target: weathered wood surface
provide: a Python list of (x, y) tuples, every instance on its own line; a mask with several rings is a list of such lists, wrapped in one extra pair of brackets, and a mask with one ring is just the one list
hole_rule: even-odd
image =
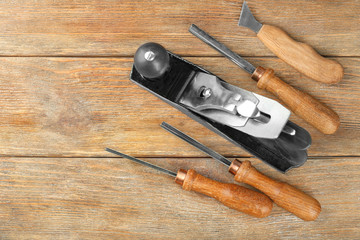
[[(360, 182), (360, 171), (359, 158), (344, 158), (310, 159), (306, 165), (301, 168), (284, 175), (268, 168), (258, 160), (250, 159), (258, 170), (281, 181), (286, 181), (318, 199), (322, 204), (322, 212), (315, 222), (305, 222), (275, 205), (270, 216), (261, 220), (225, 207), (213, 199), (196, 193), (184, 191), (171, 177), (121, 158), (0, 158), (0, 184), (2, 193), (0, 197), (0, 232), (3, 239), (130, 239), (250, 239), (356, 239), (359, 235), (360, 212), (359, 208)], [(213, 160), (200, 158), (194, 159), (163, 158), (147, 160), (175, 171), (179, 168), (194, 168), (201, 174), (225, 182), (233, 182), (232, 175), (226, 173), (226, 168)]]
[[(11, 156), (112, 156), (104, 152), (104, 147), (115, 147), (135, 156), (179, 156), (196, 157), (205, 155), (192, 147), (161, 129), (159, 125), (162, 121), (166, 121), (197, 139), (217, 151), (228, 156), (250, 156), (247, 152), (226, 141), (131, 82), (129, 76), (133, 58), (0, 58), (0, 74), (2, 78), (0, 85), (1, 99), (0, 123), (2, 127), (2, 137), (0, 141), (0, 154)], [(340, 129), (333, 135), (324, 135), (293, 114), (290, 119), (309, 130), (313, 139), (313, 144), (309, 150), (310, 156), (333, 156), (358, 155), (360, 142), (360, 102), (358, 76), (360, 76), (359, 60), (355, 58), (336, 58), (345, 68), (346, 73), (342, 82), (332, 86), (314, 82), (305, 78), (278, 59), (270, 58), (247, 58), (252, 62), (267, 67), (273, 68), (283, 80), (311, 94), (333, 109), (339, 114), (341, 121)], [(267, 92), (257, 89), (256, 84), (246, 73), (224, 58), (211, 57), (191, 58), (187, 59), (204, 67), (231, 83), (252, 91), (271, 97)]]
[[(295, 39), (310, 44), (321, 54), (339, 62), (345, 67), (345, 77), (340, 83), (331, 86), (311, 81), (275, 57), (250, 30), (236, 26), (243, 1), (228, 0), (224, 1), (114, 1), (64, 1), (7, 0), (0, 2), (0, 155), (0, 239), (170, 239), (312, 239), (356, 239), (360, 237), (360, 167), (360, 89), (359, 85), (360, 67), (360, 1), (305, 1), (272, 1), (258, 0), (247, 3), (259, 21), (280, 27)], [(250, 159), (257, 169), (270, 176), (293, 185), (318, 199), (322, 205), (323, 211), (315, 222), (305, 222), (276, 206), (270, 217), (260, 220), (229, 209), (207, 197), (184, 191), (169, 177), (113, 156), (104, 151), (104, 147), (112, 147), (135, 156), (148, 158), (152, 162), (172, 170), (193, 168), (201, 174), (225, 182), (234, 182), (225, 167), (208, 158), (197, 150), (161, 129), (159, 123), (167, 121), (222, 154), (233, 157), (251, 157), (248, 153), (226, 141), (130, 82), (129, 77), (134, 52), (143, 42), (154, 41), (163, 45), (169, 50), (211, 71), (230, 83), (266, 96), (273, 96), (257, 88), (248, 75), (187, 32), (191, 22), (196, 24), (256, 65), (273, 68), (278, 76), (288, 83), (309, 93), (336, 111), (341, 119), (340, 129), (332, 136), (323, 135), (293, 114), (290, 119), (310, 131), (313, 139), (308, 162), (284, 175), (275, 171), (257, 159)]]
[[(53, 1), (21, 0), (11, 1), (0, 1), (0, 43), (2, 55), (46, 55), (97, 56), (101, 55), (122, 56), (132, 56), (139, 45), (147, 41), (154, 41), (165, 45), (171, 50), (179, 54), (197, 56), (220, 55), (187, 32), (190, 24), (195, 23), (205, 29), (215, 37), (243, 55), (250, 56), (274, 56), (256, 37), (249, 29), (242, 28), (237, 26), (241, 10), (242, 1), (236, 0), (216, 1), (218, 0), (200, 1), (186, 0), (180, 1), (170, 0), (148, 1), (136, 0), (124, 1), (113, 0), (107, 1), (94, 0), (84, 1), (71, 1), (67, 0)], [(358, 39), (360, 38), (360, 2), (355, 0), (317, 1), (298, 0), (294, 1), (276, 1), (258, 0), (247, 3), (253, 13), (260, 22), (280, 27), (297, 40), (309, 43), (323, 55), (332, 56), (360, 56), (360, 51)]]

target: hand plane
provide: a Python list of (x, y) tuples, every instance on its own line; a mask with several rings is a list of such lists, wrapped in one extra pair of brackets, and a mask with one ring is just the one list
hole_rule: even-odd
[(229, 84), (210, 72), (168, 51), (156, 43), (147, 43), (139, 47), (135, 55), (130, 78), (132, 81), (211, 130), (237, 145), (242, 147), (249, 152), (280, 171), (285, 172), (291, 168), (301, 166), (307, 159), (307, 149), (311, 144), (310, 134), (304, 129), (289, 121), (290, 111), (277, 102), (257, 94)]

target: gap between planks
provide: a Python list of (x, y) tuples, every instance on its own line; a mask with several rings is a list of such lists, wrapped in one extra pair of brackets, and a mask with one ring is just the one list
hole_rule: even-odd
[[(133, 55), (100, 55), (102, 54), (96, 55), (75, 55), (77, 54), (71, 55), (1, 55), (0, 53), (0, 58), (45, 58), (49, 57), (54, 58), (133, 58), (135, 53), (135, 51)], [(226, 58), (222, 55), (218, 55), (220, 54), (214, 55), (213, 54), (207, 55), (200, 55), (194, 54), (196, 55), (184, 55), (180, 54), (178, 55), (185, 58), (187, 57), (202, 58), (200, 57), (209, 58)], [(239, 54), (241, 57), (248, 58), (260, 59), (261, 58), (269, 59), (278, 58), (277, 56), (261, 56), (245, 55), (241, 55)], [(360, 58), (360, 55), (349, 56), (333, 55), (320, 55), (327, 58)]]

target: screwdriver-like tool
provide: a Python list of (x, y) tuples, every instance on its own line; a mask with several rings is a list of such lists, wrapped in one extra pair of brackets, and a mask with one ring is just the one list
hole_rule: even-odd
[(136, 158), (132, 157), (109, 148), (106, 148), (106, 151), (120, 156), (149, 167), (160, 171), (174, 177), (177, 184), (182, 185), (183, 190), (198, 192), (216, 199), (228, 207), (256, 217), (261, 218), (268, 216), (272, 209), (273, 203), (266, 195), (235, 184), (223, 183), (207, 178), (199, 174), (193, 169), (187, 171), (180, 168), (176, 175), (176, 173)]
[(191, 33), (213, 48), (218, 51), (244, 70), (251, 74), (251, 78), (257, 82), (258, 88), (267, 90), (276, 96), (282, 101), (295, 113), (320, 131), (325, 134), (332, 134), (336, 132), (340, 124), (339, 116), (332, 110), (309, 95), (296, 89), (284, 82), (275, 75), (272, 69), (266, 69), (260, 66), (256, 68), (250, 63), (232, 51), (199, 28), (196, 25), (192, 24), (189, 30)]
[(274, 180), (257, 171), (248, 160), (242, 162), (236, 159), (232, 162), (227, 159), (223, 156), (200, 143), (167, 123), (162, 122), (161, 127), (171, 133), (192, 145), (208, 155), (229, 167), (229, 172), (233, 174), (235, 181), (248, 184), (258, 189), (267, 195), (279, 206), (285, 209), (306, 221), (312, 221), (316, 219), (320, 213), (321, 209), (321, 205), (317, 200), (294, 187), (288, 184)]

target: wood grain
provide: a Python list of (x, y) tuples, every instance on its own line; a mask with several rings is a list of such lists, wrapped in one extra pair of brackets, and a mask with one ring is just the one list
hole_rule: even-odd
[(288, 64), (290, 65), (313, 80), (330, 84), (337, 83), (343, 78), (343, 69), (340, 64), (332, 60), (325, 58), (320, 55), (308, 44), (296, 41), (280, 28), (273, 26), (264, 24), (258, 33), (257, 36), (273, 53)]
[[(261, 191), (271, 198), (278, 206), (283, 208), (297, 216), (305, 221), (312, 221), (316, 220), (319, 215), (321, 211), (321, 206), (319, 202), (313, 197), (290, 185), (286, 183), (280, 182), (269, 177), (263, 174), (253, 167), (250, 161), (247, 160), (245, 161), (234, 160), (230, 166), (229, 170), (234, 176), (235, 181), (248, 184), (252, 186)], [(233, 167), (238, 166), (235, 168)]]
[[(299, 90), (286, 83), (276, 76), (272, 68), (265, 69), (261, 67), (257, 67), (252, 77), (257, 82), (257, 86), (261, 89), (263, 89), (273, 94), (294, 114), (295, 114), (320, 131), (325, 134), (334, 134), (338, 130), (340, 123), (339, 116), (333, 110), (305, 92)], [(261, 72), (261, 75), (256, 73)]]
[[(274, 56), (259, 40), (251, 30), (237, 26), (241, 10), (242, 1), (234, 0), (217, 1), (213, 0), (205, 1), (186, 0), (182, 1), (169, 0), (149, 1), (136, 0), (132, 1), (101, 0), (77, 1), (64, 0), (54, 1), (21, 0), (11, 1), (7, 0), (0, 3), (0, 43), (2, 55), (26, 56), (90, 56), (132, 56), (138, 47), (145, 42), (154, 41), (166, 46), (170, 50), (179, 54), (190, 56), (199, 56), (220, 55), (216, 51), (207, 46), (187, 32), (192, 22), (212, 35), (218, 40), (244, 56)], [(248, 4), (253, 14), (260, 22), (280, 27), (296, 40), (309, 44), (322, 55), (329, 56), (360, 56), (360, 48), (356, 39), (360, 39), (360, 32), (359, 19), (360, 5), (359, 1), (347, 0), (325, 1), (319, 0), (310, 2), (306, 0), (289, 1), (283, 0), (274, 2), (263, 0), (256, 0)]]
[[(197, 192), (213, 198), (217, 200), (226, 206), (230, 208), (247, 214), (259, 218), (263, 218), (269, 216), (273, 207), (273, 203), (268, 196), (264, 194), (236, 184), (227, 183), (223, 183), (203, 176), (195, 171), (193, 168), (189, 170), (179, 170), (186, 174), (180, 184), (184, 190)], [(178, 173), (175, 182), (179, 183), (179, 171)]]
[[(162, 121), (166, 121), (220, 153), (230, 156), (250, 156), (249, 154), (213, 133), (129, 81), (129, 75), (132, 64), (132, 58), (17, 58), (0, 58), (0, 96), (0, 123), (2, 127), (2, 138), (0, 138), (0, 154), (14, 156), (110, 156), (103, 151), (105, 147), (116, 147), (134, 156), (180, 156), (196, 157), (205, 156), (197, 150), (161, 129), (159, 125)], [(360, 129), (359, 125), (360, 111), (359, 107), (360, 103), (359, 86), (357, 79), (360, 75), (359, 58), (336, 58), (345, 67), (346, 75), (340, 84), (330, 86), (314, 82), (305, 78), (280, 60), (271, 58), (247, 58), (255, 64), (276, 69), (278, 76), (299, 89), (312, 95), (339, 114), (341, 121), (341, 126), (335, 135), (325, 136), (293, 114), (290, 119), (311, 132), (313, 143), (309, 150), (310, 156), (339, 156), (359, 154)], [(267, 92), (257, 89), (255, 82), (251, 80), (249, 75), (224, 58), (202, 58), (186, 58), (202, 66), (218, 75), (230, 83), (275, 99)]]
[[(0, 147), (0, 239), (240, 239), (357, 239), (360, 235), (359, 189), (360, 103), (360, 48), (357, 40), (360, 36), (360, 1), (328, 1), (320, 0), (274, 1), (258, 0), (249, 2), (249, 7), (260, 22), (281, 28), (297, 41), (309, 44), (322, 55), (339, 62), (344, 68), (344, 79), (338, 84), (327, 86), (308, 79), (274, 56), (250, 30), (236, 26), (243, 2), (238, 0), (176, 1), (172, 0), (142, 1), (91, 0), (85, 1), (5, 0), (0, 2), (0, 124), (1, 128)], [(248, 75), (190, 34), (187, 29), (193, 22), (233, 50), (248, 59), (252, 64), (274, 69), (279, 77), (293, 86), (312, 95), (339, 113), (342, 127), (333, 135), (325, 136), (294, 115), (290, 119), (305, 128), (312, 134), (313, 143), (309, 151), (310, 159), (300, 168), (292, 170), (285, 175), (277, 172), (256, 159), (251, 158), (252, 164), (261, 172), (280, 181), (289, 183), (319, 200), (323, 210), (315, 222), (305, 222), (275, 205), (270, 217), (258, 219), (230, 209), (215, 200), (193, 192), (184, 191), (169, 177), (106, 153), (103, 148), (111, 147), (137, 157), (146, 157), (151, 162), (174, 171), (193, 168), (202, 175), (224, 182), (233, 182), (233, 177), (226, 168), (207, 158), (197, 150), (161, 129), (159, 125), (163, 120), (168, 122), (220, 153), (230, 156), (250, 157), (248, 153), (216, 135), (130, 82), (129, 76), (135, 50), (143, 43), (153, 41), (218, 75), (230, 83), (271, 98), (270, 94), (258, 89)]]
[[(302, 167), (285, 175), (270, 169), (256, 159), (249, 159), (258, 170), (271, 177), (288, 183), (317, 198), (324, 208), (315, 222), (305, 222), (285, 210), (274, 205), (273, 211), (269, 217), (260, 219), (230, 209), (213, 199), (197, 193), (184, 191), (175, 183), (173, 178), (127, 160), (119, 158), (10, 158), (2, 157), (0, 161), (0, 188), (2, 193), (0, 197), (0, 231), (2, 239), (132, 239), (136, 238), (157, 239), (220, 239), (235, 239), (253, 237), (259, 239), (297, 239), (301, 238), (316, 239), (352, 239), (359, 235), (359, 218), (360, 171), (359, 158), (339, 158), (311, 159)], [(227, 168), (210, 159), (161, 158), (163, 159), (146, 159), (150, 162), (175, 171), (179, 168), (193, 168), (201, 174), (223, 182), (232, 182), (233, 176), (227, 172)]]

